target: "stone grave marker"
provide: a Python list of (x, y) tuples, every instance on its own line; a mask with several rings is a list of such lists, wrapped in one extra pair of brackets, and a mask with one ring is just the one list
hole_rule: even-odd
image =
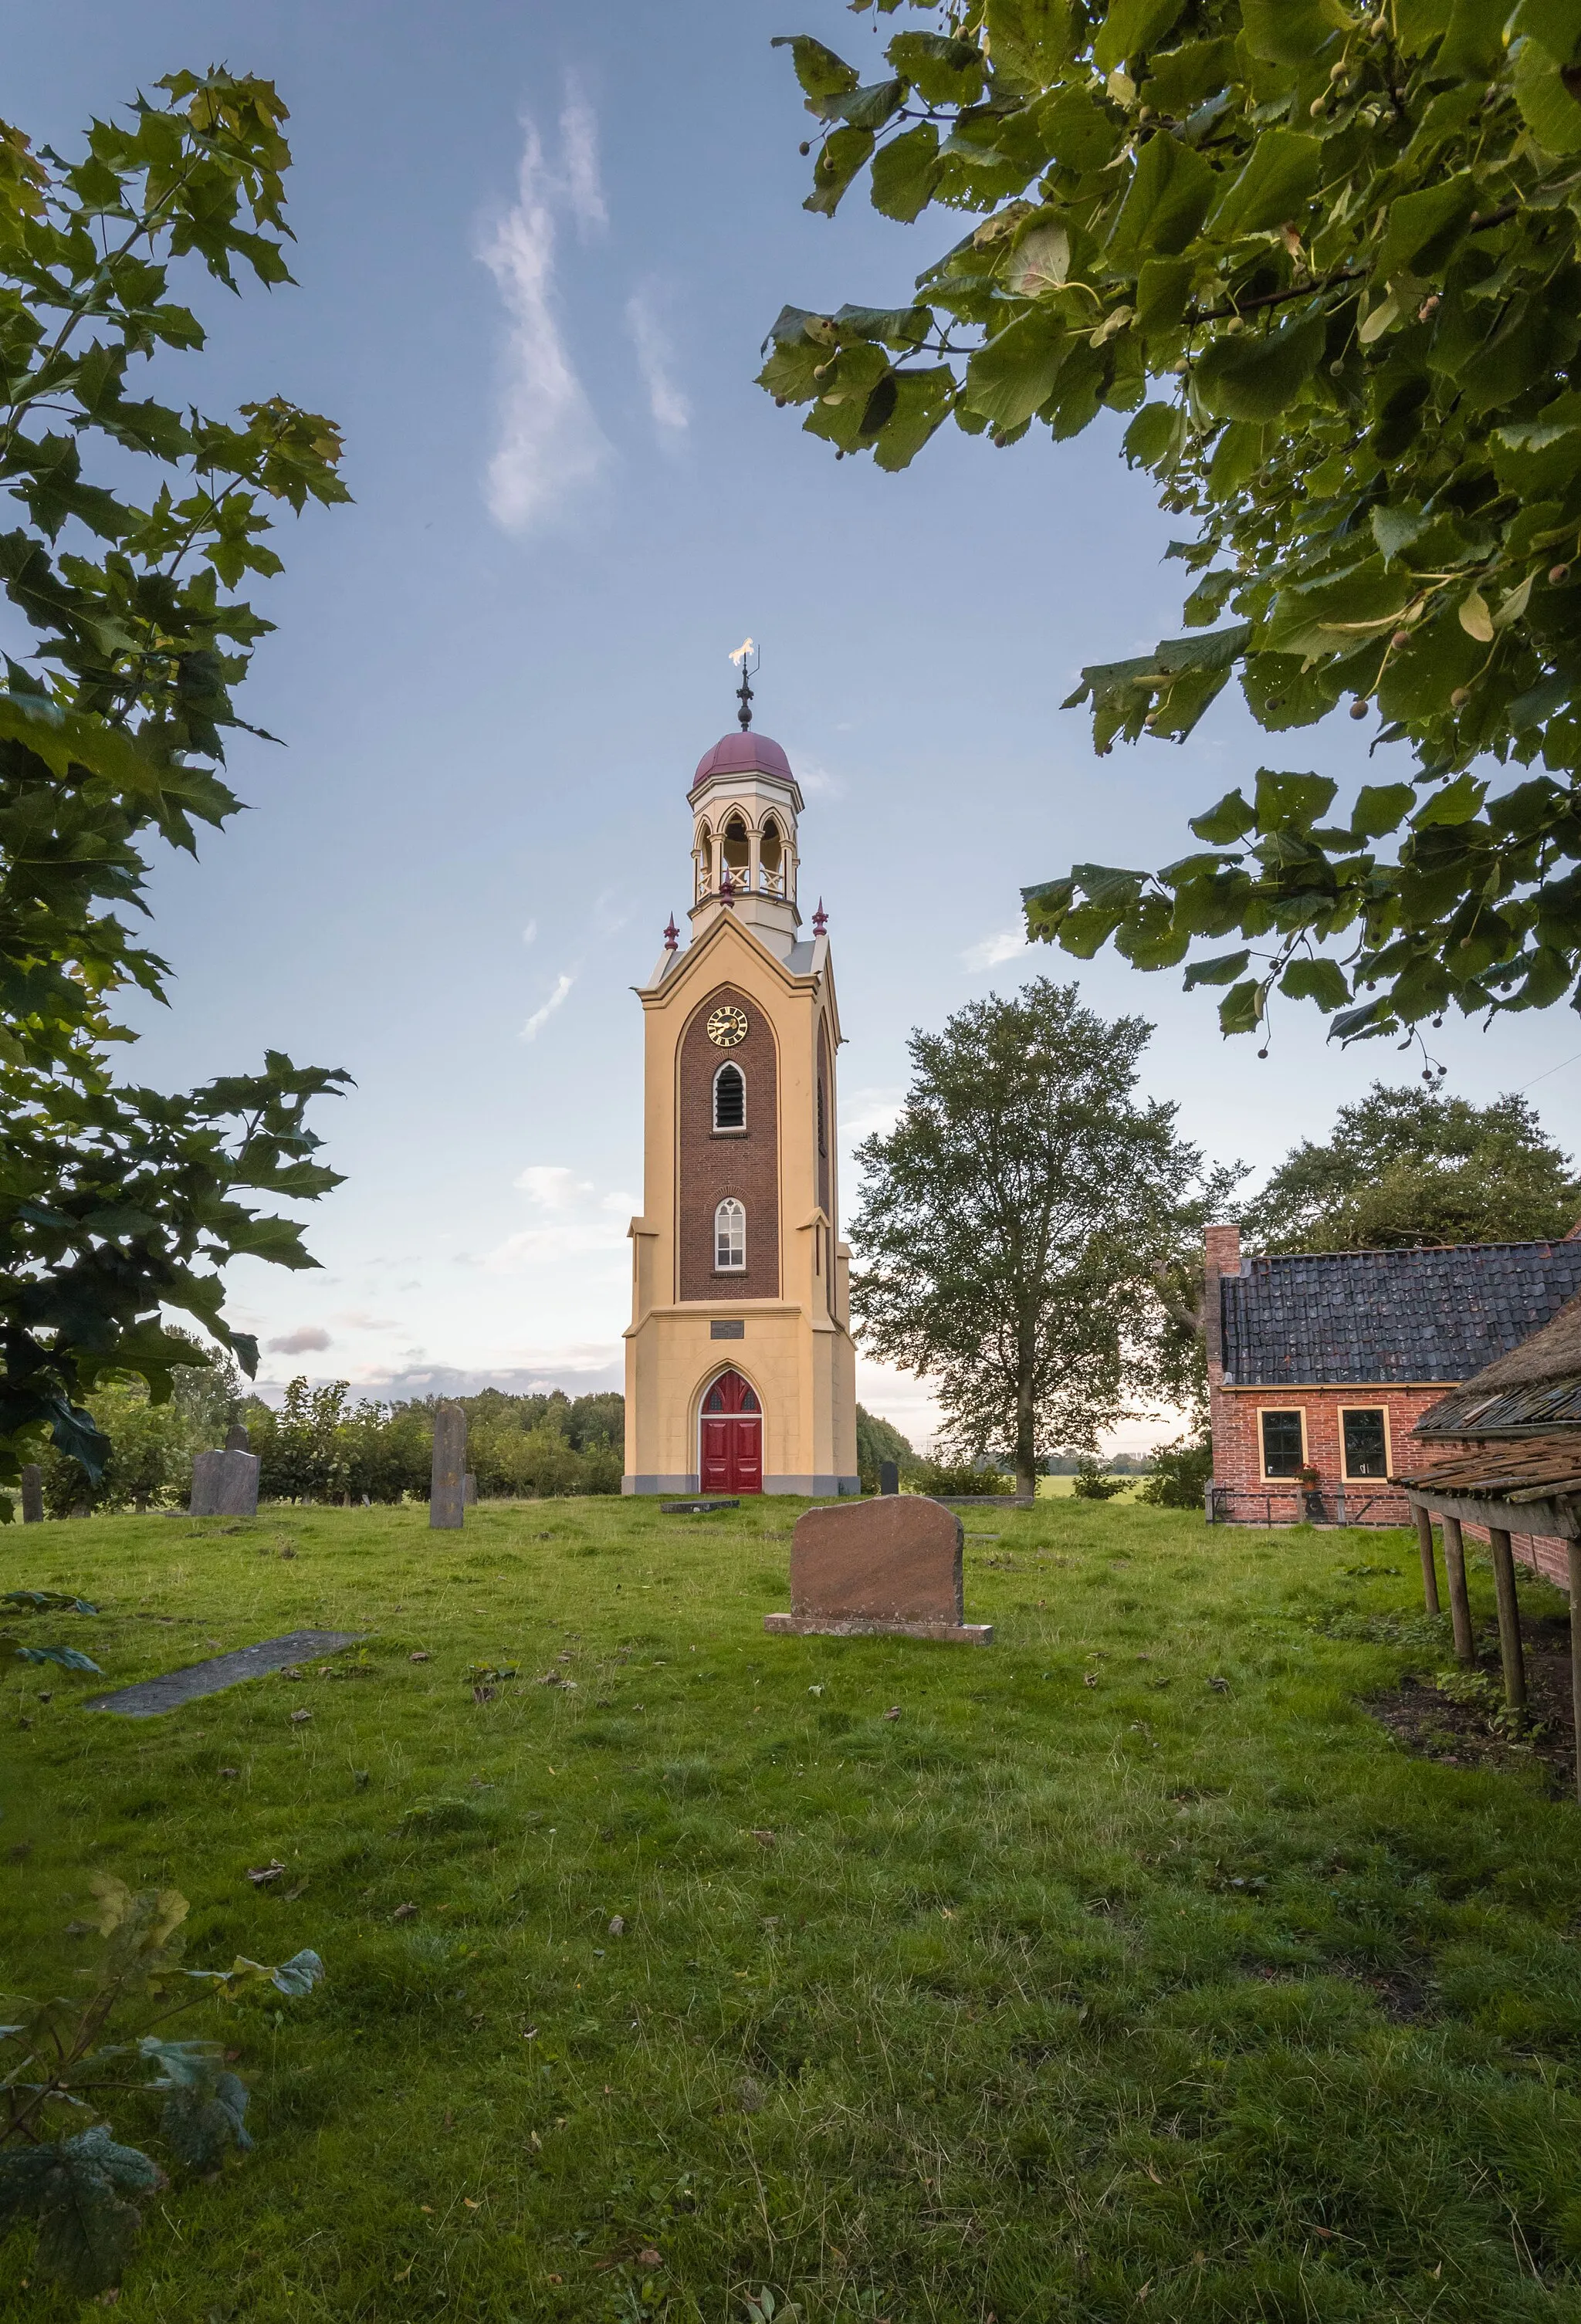
[(477, 1485), (476, 1473), (467, 1470), (464, 1474), (464, 1483), (463, 1499), (465, 1507), (476, 1506), (477, 1499)]
[(898, 1495), (900, 1489), (898, 1463), (892, 1460), (881, 1462), (879, 1471), (879, 1491), (882, 1496), (890, 1497)]
[(764, 1617), (765, 1630), (777, 1634), (899, 1635), (931, 1640), (979, 1644), (992, 1642), (993, 1626), (964, 1623), (963, 1526), (952, 1511), (929, 1498), (896, 1495), (808, 1510), (795, 1525), (790, 1558), (791, 1611)]
[(257, 1676), (358, 1643), (365, 1635), (305, 1629), (215, 1657), (178, 1671), (88, 1700), (83, 1706), (88, 1711), (106, 1711), (137, 1718), (155, 1715)]
[(440, 1403), (435, 1414), (430, 1524), (431, 1529), (459, 1529), (464, 1526), (467, 1423), (466, 1412), (457, 1404), (448, 1401)]
[(23, 1467), (21, 1480), (22, 1517), (24, 1523), (42, 1522), (44, 1517), (42, 1468), (39, 1463), (27, 1463)]
[(250, 1452), (250, 1439), (248, 1430), (245, 1425), (238, 1423), (233, 1425), (227, 1432), (225, 1451), (246, 1452)]
[(194, 1456), (189, 1511), (193, 1517), (223, 1516), (251, 1517), (256, 1515), (261, 1462), (247, 1451), (212, 1450)]

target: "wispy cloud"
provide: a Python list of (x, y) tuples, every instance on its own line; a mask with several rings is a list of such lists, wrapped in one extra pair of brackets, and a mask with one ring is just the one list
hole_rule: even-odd
[(569, 1167), (536, 1165), (522, 1169), (514, 1183), (546, 1217), (543, 1222), (514, 1232), (486, 1255), (483, 1264), (495, 1272), (515, 1271), (540, 1263), (618, 1250), (626, 1240), (626, 1223), (638, 1206), (635, 1197), (620, 1189), (598, 1195), (594, 1181), (581, 1178)]
[(558, 1212), (569, 1209), (578, 1198), (592, 1194), (595, 1190), (591, 1181), (578, 1180), (573, 1170), (562, 1166), (530, 1166), (522, 1170), (514, 1181), (516, 1187), (527, 1193), (532, 1200), (546, 1210)]
[(962, 959), (967, 968), (975, 971), (990, 970), (1017, 957), (1028, 949), (1024, 927), (1018, 924), (992, 935), (962, 953)]
[(625, 316), (652, 420), (661, 438), (673, 439), (689, 427), (691, 407), (674, 377), (674, 354), (669, 336), (655, 309), (654, 295), (650, 287), (635, 291), (627, 301)]
[(522, 940), (525, 945), (531, 945), (536, 939), (538, 933), (538, 922), (534, 919), (528, 922), (522, 931)]
[(505, 530), (521, 536), (550, 516), (569, 495), (597, 476), (611, 453), (576, 370), (559, 316), (555, 288), (556, 206), (568, 206), (586, 232), (607, 217), (597, 176), (596, 129), (592, 114), (579, 97), (570, 95), (561, 117), (562, 158), (558, 171), (548, 164), (536, 125), (526, 118), (515, 204), (497, 217), (477, 253), (495, 277), (510, 323), (499, 397), (497, 445), (485, 474), (485, 498), (492, 517)]
[(792, 759), (799, 784), (806, 796), (821, 796), (837, 799), (845, 796), (845, 785), (842, 779), (815, 761), (805, 761), (798, 756)]
[(268, 1341), (266, 1344), (269, 1351), (288, 1354), (297, 1354), (311, 1351), (325, 1351), (332, 1344), (330, 1333), (321, 1326), (310, 1325), (300, 1327)]
[(548, 1000), (526, 1020), (520, 1038), (525, 1041), (532, 1042), (550, 1018), (563, 1004), (574, 984), (574, 975), (569, 973), (563, 973), (559, 976)]
[(357, 1331), (382, 1332), (396, 1330), (401, 1328), (399, 1319), (381, 1317), (365, 1309), (353, 1309), (339, 1312), (332, 1320), (343, 1327)]
[(564, 185), (567, 200), (584, 234), (607, 226), (608, 215), (599, 175), (596, 116), (586, 100), (575, 78), (569, 78), (560, 124)]

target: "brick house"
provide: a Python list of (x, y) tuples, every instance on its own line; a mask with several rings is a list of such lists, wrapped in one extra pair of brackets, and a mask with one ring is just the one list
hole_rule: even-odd
[(1206, 1231), (1205, 1319), (1215, 1464), (1207, 1503), (1209, 1522), (1401, 1524), (1410, 1521), (1409, 1501), (1391, 1478), (1418, 1463), (1412, 1432), (1447, 1393), (1512, 1351), (1581, 1291), (1581, 1233), (1561, 1240), (1243, 1258), (1238, 1228), (1221, 1225)]

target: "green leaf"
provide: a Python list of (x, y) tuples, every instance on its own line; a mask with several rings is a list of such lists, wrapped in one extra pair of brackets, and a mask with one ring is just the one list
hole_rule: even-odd
[(911, 84), (929, 105), (968, 106), (975, 105), (983, 91), (985, 62), (976, 42), (928, 32), (898, 34), (889, 44), (886, 54), (892, 69)]
[(1172, 255), (1183, 250), (1200, 227), (1217, 182), (1212, 168), (1201, 155), (1167, 132), (1159, 131), (1143, 147), (1108, 241), (1106, 254), (1111, 266), (1122, 272), (1135, 272), (1146, 258)]
[(1272, 126), (1258, 137), (1242, 171), (1226, 185), (1207, 217), (1205, 234), (1222, 241), (1278, 227), (1290, 221), (1299, 221), (1318, 186), (1323, 149), (1318, 138), (1285, 128)]
[(1419, 511), (1378, 503), (1371, 509), (1369, 520), (1374, 538), (1386, 558), (1393, 558), (1410, 547), (1430, 521)]
[(1359, 841), (1387, 835), (1396, 829), (1414, 805), (1416, 795), (1411, 784), (1402, 782), (1381, 786), (1364, 785), (1359, 790), (1350, 822), (1351, 835)]
[(1296, 401), (1324, 352), (1325, 325), (1320, 314), (1286, 321), (1265, 333), (1220, 337), (1204, 352), (1193, 373), (1194, 388), (1207, 409), (1221, 418), (1253, 421), (1271, 420)]
[(1072, 341), (1059, 315), (1046, 309), (1035, 309), (1009, 325), (973, 355), (967, 365), (964, 401), (1002, 431), (1016, 428), (1032, 417), (1049, 397)]
[(1436, 825), (1457, 825), (1470, 822), (1480, 812), (1488, 787), (1487, 783), (1463, 772), (1430, 796), (1410, 818), (1413, 828), (1419, 830)]
[(827, 136), (814, 164), (814, 191), (801, 205), (809, 211), (832, 217), (854, 177), (872, 155), (875, 141), (873, 131), (844, 126)]
[(1506, 0), (1454, 0), (1443, 42), (1434, 63), (1434, 78), (1490, 77), (1499, 69), (1503, 58), (1502, 32), (1509, 13)]
[(1374, 280), (1388, 281), (1402, 272), (1425, 281), (1440, 278), (1463, 242), (1476, 204), (1476, 184), (1469, 171), (1462, 171), (1419, 191), (1398, 197), (1390, 207), (1387, 226), (1373, 261)]
[(1266, 769), (1259, 770), (1256, 779), (1256, 828), (1261, 835), (1290, 830), (1307, 831), (1326, 814), (1339, 788), (1332, 779), (1314, 774), (1278, 773)]
[(1308, 67), (1335, 46), (1335, 32), (1350, 31), (1349, 18), (1336, 0), (1241, 0), (1245, 40), (1252, 57), (1269, 63)]
[(1521, 0), (1509, 21), (1508, 30), (1512, 42), (1530, 36), (1541, 44), (1559, 65), (1574, 61), (1581, 52), (1581, 0)]
[(52, 1664), (64, 1669), (100, 1674), (100, 1666), (79, 1650), (66, 1646), (54, 1645), (43, 1646), (17, 1646), (14, 1651), (17, 1658), (30, 1664)]
[(1192, 990), (1201, 986), (1215, 986), (1230, 983), (1241, 976), (1250, 959), (1249, 950), (1241, 950), (1195, 963), (1188, 968), (1184, 981), (1184, 989)]
[(1162, 39), (1181, 14), (1184, 0), (1113, 0), (1093, 45), (1094, 61), (1100, 72), (1107, 74), (1137, 54), (1150, 50)]
[(1349, 986), (1338, 965), (1328, 958), (1298, 958), (1290, 963), (1281, 979), (1280, 990), (1291, 998), (1313, 1000), (1326, 1015), (1344, 1006), (1351, 998)]
[(1040, 88), (1054, 79), (1071, 56), (1071, 23), (1068, 0), (987, 0), (985, 21), (997, 80), (1009, 76), (1026, 86)]
[(1170, 330), (1181, 321), (1189, 298), (1195, 268), (1193, 260), (1186, 257), (1145, 260), (1138, 273), (1136, 293), (1136, 329), (1144, 333)]
[(955, 374), (946, 365), (917, 370), (905, 370), (893, 374), (895, 392), (890, 413), (878, 434), (874, 455), (876, 466), (891, 474), (905, 467), (949, 414), (956, 390)]
[(1218, 1013), (1221, 1030), (1225, 1037), (1255, 1032), (1262, 1019), (1267, 987), (1258, 979), (1249, 979), (1234, 986), (1220, 1004)]
[(272, 1981), (280, 1992), (294, 1998), (304, 1997), (321, 1981), (325, 1974), (323, 1961), (314, 1950), (304, 1949), (272, 1971)]
[(870, 174), (870, 191), (873, 207), (890, 218), (910, 222), (918, 217), (932, 197), (939, 178), (938, 134), (931, 122), (923, 122), (885, 143), (874, 156)]
[(165, 2182), (156, 2165), (139, 2151), (116, 2144), (104, 2126), (96, 2126), (48, 2151), (53, 2159), (37, 2206), (39, 2237), (36, 2264), (41, 2273), (60, 2283), (76, 2297), (85, 2300), (115, 2287), (125, 2267), (141, 2225), (140, 2215), (126, 2196), (154, 2191)]
[(1207, 813), (1189, 819), (1188, 826), (1196, 835), (1214, 844), (1226, 845), (1258, 828), (1257, 813), (1237, 788), (1226, 794)]
[(1522, 41), (1516, 60), (1514, 87), (1521, 115), (1539, 144), (1549, 154), (1564, 158), (1581, 151), (1581, 106), (1564, 78), (1560, 61), (1533, 37)]
[(1134, 416), (1123, 438), (1123, 451), (1129, 463), (1163, 470), (1178, 462), (1185, 449), (1188, 435), (1188, 417), (1182, 406), (1148, 403)]
[(791, 49), (793, 68), (802, 88), (809, 99), (818, 100), (852, 91), (859, 85), (859, 74), (823, 43), (810, 36), (775, 36), (771, 42), (771, 47), (788, 46)]

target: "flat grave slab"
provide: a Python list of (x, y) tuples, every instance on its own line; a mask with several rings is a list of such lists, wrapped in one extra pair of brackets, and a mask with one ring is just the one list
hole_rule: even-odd
[(791, 1611), (764, 1617), (764, 1628), (772, 1634), (855, 1636), (897, 1635), (943, 1642), (988, 1644), (993, 1638), (993, 1626), (964, 1623), (963, 1534), (961, 1520), (942, 1504), (920, 1496), (883, 1496), (858, 1503), (809, 1509), (799, 1519), (793, 1534), (790, 1559)]
[(740, 1504), (738, 1498), (726, 1499), (704, 1499), (661, 1503), (661, 1513), (668, 1515), (677, 1514), (696, 1515), (738, 1508)]
[(368, 1635), (304, 1629), (187, 1666), (183, 1669), (86, 1701), (83, 1708), (135, 1717), (153, 1716), (298, 1662), (339, 1651)]

